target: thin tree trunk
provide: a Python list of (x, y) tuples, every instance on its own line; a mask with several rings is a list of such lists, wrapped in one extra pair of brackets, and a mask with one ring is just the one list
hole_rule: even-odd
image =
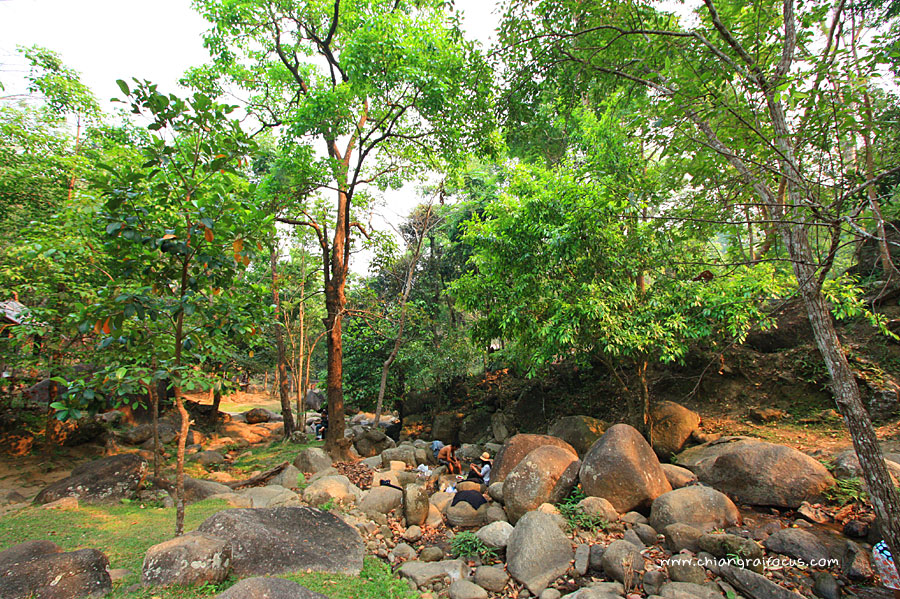
[[(147, 386), (151, 410), (151, 423), (153, 443), (153, 467), (154, 477), (159, 478), (160, 474), (159, 454), (160, 450), (159, 425), (159, 400), (158, 387), (157, 383), (151, 379), (151, 383)], [(154, 372), (156, 367), (156, 361), (154, 358)]]
[(209, 426), (215, 426), (218, 421), (218, 416), (222, 395), (222, 383), (220, 379), (214, 385), (212, 392), (213, 396), (212, 403), (212, 408), (210, 414), (210, 419)]
[(409, 265), (406, 279), (400, 301), (400, 320), (397, 334), (395, 338), (392, 350), (388, 357), (383, 364), (377, 401), (374, 422), (375, 428), (379, 424), (383, 409), (383, 403), (389, 370), (397, 356), (401, 347), (405, 324), (408, 299), (411, 291), (416, 267), (427, 231), (432, 209), (429, 203), (419, 234), (413, 256)]
[(284, 435), (286, 439), (290, 438), (294, 428), (285, 364), (286, 358), (281, 319), (281, 304), (278, 286), (277, 263), (277, 250), (273, 249), (270, 258), (270, 263), (272, 279), (272, 290), (275, 308), (274, 329), (277, 353), (279, 382), (279, 393), (284, 424)]
[[(176, 513), (175, 536), (182, 536), (184, 529), (184, 510), (185, 506), (184, 491), (184, 467), (186, 440), (189, 429), (189, 416), (184, 404), (180, 367), (182, 363), (183, 329), (184, 319), (183, 308), (178, 314), (176, 322), (175, 341), (175, 356), (174, 365), (176, 370), (173, 387), (176, 405), (180, 418), (180, 432), (177, 445), (176, 466)], [(180, 289), (180, 301), (183, 302), (188, 282), (188, 257), (185, 257), (182, 266)]]

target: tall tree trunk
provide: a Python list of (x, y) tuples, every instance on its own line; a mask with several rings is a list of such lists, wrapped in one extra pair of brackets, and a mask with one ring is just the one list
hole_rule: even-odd
[(794, 263), (794, 269), (816, 342), (830, 376), (830, 386), (836, 402), (848, 429), (868, 487), (869, 496), (879, 520), (883, 535), (893, 555), (900, 555), (900, 520), (893, 516), (900, 514), (900, 497), (886, 468), (882, 451), (869, 415), (862, 401), (858, 385), (835, 330), (827, 304), (819, 288), (806, 233), (799, 226), (785, 227), (783, 235)]
[(324, 448), (335, 460), (342, 461), (352, 459), (349, 451), (350, 441), (344, 437), (345, 425), (345, 416), (342, 383), (342, 321), (346, 304), (345, 286), (349, 262), (350, 198), (347, 191), (338, 191), (338, 207), (330, 258), (326, 253), (325, 268), (326, 279), (324, 287), (326, 310), (325, 326), (327, 333), (327, 406), (329, 419)]
[(278, 363), (279, 393), (284, 424), (284, 435), (286, 439), (290, 438), (294, 428), (286, 369), (286, 358), (281, 319), (281, 306), (277, 270), (277, 250), (273, 249), (270, 258), (270, 263), (272, 279), (272, 290), (275, 308), (274, 329)]

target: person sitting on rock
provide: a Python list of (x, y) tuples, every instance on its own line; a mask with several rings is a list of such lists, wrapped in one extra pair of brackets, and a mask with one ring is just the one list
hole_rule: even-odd
[(465, 490), (456, 492), (450, 505), (453, 506), (460, 502), (465, 502), (472, 506), (476, 510), (478, 509), (487, 502), (482, 493), (474, 490)]
[(455, 452), (459, 449), (459, 443), (455, 441), (440, 449), (438, 456), (438, 463), (447, 467), (448, 472), (451, 474), (461, 474), (461, 465), (459, 459), (455, 456)]
[(478, 460), (471, 464), (467, 479), (480, 483), (486, 486), (490, 484), (491, 461), (490, 456), (487, 452), (483, 452)]
[(319, 423), (315, 425), (316, 435), (316, 440), (322, 440), (328, 428), (328, 411), (326, 406), (323, 406), (319, 413), (320, 419)]

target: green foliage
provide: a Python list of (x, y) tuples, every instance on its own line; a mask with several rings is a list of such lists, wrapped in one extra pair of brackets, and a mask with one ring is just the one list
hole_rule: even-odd
[(496, 557), (496, 550), (488, 547), (471, 531), (462, 531), (455, 534), (450, 541), (451, 551), (454, 556), (465, 558), (472, 558), (477, 557), (486, 562)]
[(576, 486), (570, 494), (556, 505), (571, 530), (575, 530), (580, 529), (592, 532), (599, 530), (605, 530), (609, 523), (603, 518), (598, 515), (585, 513), (579, 504), (586, 496), (580, 486)]
[(868, 501), (868, 494), (864, 488), (864, 483), (858, 476), (844, 479), (836, 479), (834, 485), (825, 490), (824, 495), (830, 501), (842, 506), (851, 503), (863, 503)]
[[(453, 290), (458, 302), (479, 315), (473, 333), (484, 342), (499, 338), (514, 341), (527, 370), (573, 354), (580, 359), (599, 357), (616, 361), (648, 358), (665, 362), (681, 361), (691, 343), (706, 340), (742, 340), (752, 326), (770, 324), (764, 310), (765, 300), (782, 293), (782, 283), (770, 267), (720, 269), (707, 281), (696, 281), (692, 261), (711, 260), (710, 245), (715, 239), (673, 238), (670, 228), (641, 218), (647, 206), (653, 209), (660, 185), (650, 172), (644, 177), (635, 174), (636, 149), (616, 123), (622, 119), (615, 105), (599, 117), (585, 111), (582, 118), (584, 146), (577, 155), (551, 169), (521, 164), (509, 168), (508, 185), (500, 200), (486, 206), (483, 216), (470, 220), (465, 238), (473, 246), (472, 269), (455, 283)], [(640, 276), (647, 282), (645, 292), (636, 281)]]

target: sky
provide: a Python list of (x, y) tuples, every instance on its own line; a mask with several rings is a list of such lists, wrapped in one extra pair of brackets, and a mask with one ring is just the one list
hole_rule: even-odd
[[(187, 68), (207, 62), (208, 54), (202, 43), (202, 34), (209, 26), (192, 8), (188, 0), (0, 0), (0, 79), (7, 89), (0, 96), (25, 90), (20, 86), (27, 69), (17, 46), (41, 45), (59, 53), (66, 65), (82, 73), (82, 79), (106, 107), (113, 108), (108, 100), (122, 94), (114, 82), (118, 79), (147, 79), (157, 83), (163, 92), (176, 91), (177, 81)], [(463, 12), (466, 34), (488, 47), (498, 20), (496, 0), (456, 0), (456, 7)], [(415, 185), (411, 184), (385, 197), (385, 205), (379, 209), (372, 220), (374, 227), (385, 229), (398, 224), (418, 202)], [(368, 255), (357, 255), (352, 269), (363, 275), (367, 269)]]

